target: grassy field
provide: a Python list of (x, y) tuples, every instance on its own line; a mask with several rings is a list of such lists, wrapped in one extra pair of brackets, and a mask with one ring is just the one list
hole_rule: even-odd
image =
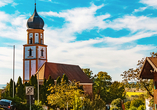
[(130, 96), (128, 97), (139, 95), (144, 94), (144, 92), (126, 92), (126, 95)]

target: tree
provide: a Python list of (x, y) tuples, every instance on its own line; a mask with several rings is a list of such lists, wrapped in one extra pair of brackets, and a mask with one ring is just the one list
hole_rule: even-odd
[(86, 69), (82, 69), (85, 74), (91, 79), (93, 78), (93, 75), (92, 77), (93, 73), (90, 69), (91, 68), (84, 68)]
[(108, 97), (110, 93), (109, 92), (109, 88), (111, 84), (111, 79), (112, 81), (110, 74), (109, 76), (107, 72), (101, 72), (103, 71), (99, 72), (96, 76), (95, 74), (93, 81), (94, 79), (93, 90), (94, 94), (96, 94), (102, 98), (105, 102), (110, 103), (108, 99)]
[(61, 79), (59, 75), (57, 79), (57, 84), (60, 84), (61, 83)]
[(135, 99), (131, 101), (130, 107), (134, 106), (135, 107), (137, 108), (141, 105), (145, 105), (145, 104), (144, 100), (143, 100), (139, 98), (137, 99)]
[(62, 108), (66, 108), (67, 106), (67, 102), (68, 104), (69, 109), (71, 107), (73, 107), (73, 104), (76, 103), (75, 97), (76, 98), (83, 96), (82, 91), (79, 89), (77, 87), (74, 82), (71, 84), (66, 84), (65, 80), (64, 82), (63, 80), (61, 83), (50, 87), (51, 94), (47, 96), (48, 104), (50, 104), (52, 106), (56, 105), (57, 107)]
[(26, 98), (25, 97), (25, 93), (24, 89), (25, 91), (23, 84), (22, 85), (22, 80), (20, 76), (19, 75), (18, 81), (16, 87), (16, 96), (17, 96), (22, 99)]
[[(153, 80), (143, 79), (142, 80), (139, 76), (143, 63), (144, 65), (144, 60), (145, 60), (143, 57), (142, 59), (138, 61), (137, 66), (137, 68), (135, 69), (131, 68), (128, 70), (123, 72), (123, 74), (121, 74), (123, 81), (125, 84), (129, 82), (130, 81), (136, 81), (136, 88), (139, 89), (139, 88), (143, 90), (146, 90), (151, 97), (154, 97), (153, 92)], [(152, 56), (154, 55), (153, 53)]]
[(10, 79), (9, 88), (9, 96), (12, 97), (13, 97), (13, 81), (14, 80)]
[(132, 101), (127, 101), (125, 104), (124, 102), (125, 110), (129, 110), (131, 102)]
[[(119, 98), (116, 99), (111, 102), (111, 107), (114, 108), (119, 109), (117, 110), (122, 110), (121, 99)], [(111, 108), (111, 110), (112, 110), (112, 109)]]
[(109, 89), (109, 93), (110, 93), (108, 97), (108, 100), (112, 101), (113, 100), (118, 98), (123, 99), (125, 99), (125, 89), (124, 84), (117, 81), (114, 81), (111, 85)]
[(65, 81), (68, 85), (69, 81), (68, 78), (64, 73), (61, 80), (61, 81)]

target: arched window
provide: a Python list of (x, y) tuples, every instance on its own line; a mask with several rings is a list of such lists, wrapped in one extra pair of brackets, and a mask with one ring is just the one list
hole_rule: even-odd
[(33, 33), (30, 33), (29, 36), (29, 44), (32, 44), (33, 42)]
[(44, 50), (42, 48), (41, 52), (41, 56), (43, 56), (43, 52)]
[(40, 34), (41, 44), (43, 44), (43, 39), (42, 34)]
[(27, 51), (29, 51), (29, 56), (32, 56), (32, 49), (31, 48)]
[(29, 44), (32, 44), (33, 43), (33, 39), (31, 38), (30, 37)]

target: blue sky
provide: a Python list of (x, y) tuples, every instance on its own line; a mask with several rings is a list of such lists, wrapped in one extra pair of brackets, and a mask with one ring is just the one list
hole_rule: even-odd
[[(95, 75), (100, 71), (104, 71), (111, 75), (113, 81), (122, 81), (120, 74), (127, 69), (136, 67), (137, 61), (145, 57), (150, 56), (150, 52), (157, 51), (156, 47), (157, 45), (157, 2), (153, 0), (85, 0), (37, 0), (37, 10), (39, 14), (43, 19), (45, 23), (44, 29), (45, 35), (45, 42), (48, 46), (48, 61), (51, 62), (73, 64), (80, 65), (81, 68), (90, 68)], [(32, 14), (34, 10), (34, 0), (0, 0), (0, 68), (0, 84), (6, 84), (12, 77), (12, 48), (8, 45), (16, 45), (16, 61), (15, 80), (17, 80), (18, 76), (22, 77), (23, 71), (23, 45), (26, 44), (26, 29), (27, 31), (26, 23), (28, 19)]]

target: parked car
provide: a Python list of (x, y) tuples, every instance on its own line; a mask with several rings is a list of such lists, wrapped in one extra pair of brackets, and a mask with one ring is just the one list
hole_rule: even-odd
[(15, 110), (12, 104), (12, 101), (7, 99), (1, 99), (0, 102), (0, 108), (3, 108), (5, 110)]

